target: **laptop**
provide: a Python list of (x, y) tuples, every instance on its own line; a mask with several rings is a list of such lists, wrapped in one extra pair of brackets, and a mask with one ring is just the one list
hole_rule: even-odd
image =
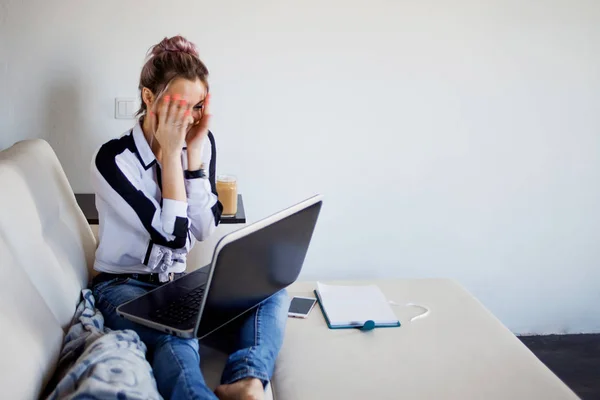
[(142, 325), (184, 338), (204, 337), (251, 310), (270, 297), (296, 280), (302, 268), (322, 204), (322, 196), (317, 195), (267, 218), (224, 236), (216, 245), (211, 264), (178, 278), (118, 307), (116, 312), (122, 317)]

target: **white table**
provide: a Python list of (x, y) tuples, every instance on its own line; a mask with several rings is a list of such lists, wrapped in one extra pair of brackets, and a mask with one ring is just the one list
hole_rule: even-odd
[[(392, 280), (349, 282), (325, 282), (337, 284), (378, 284), (388, 299), (402, 305), (411, 302), (428, 306), (432, 311), (424, 318), (409, 322), (411, 317), (422, 313), (421, 309), (402, 306), (392, 306), (403, 325), (399, 328), (381, 328), (366, 332), (353, 329), (345, 330), (329, 330), (317, 305), (308, 319), (289, 319), (284, 344), (277, 363), (273, 383), (275, 398), (290, 400), (321, 399), (525, 399), (577, 399), (576, 395), (531, 353), (523, 344), (470, 294), (454, 281), (438, 279), (422, 280)], [(294, 283), (289, 289), (290, 295), (311, 296), (316, 282)]]

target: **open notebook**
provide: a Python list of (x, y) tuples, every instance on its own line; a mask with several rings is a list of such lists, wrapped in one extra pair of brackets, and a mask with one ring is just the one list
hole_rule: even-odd
[(396, 327), (400, 326), (400, 322), (395, 315), (381, 290), (376, 285), (356, 286), (348, 286), (328, 285), (318, 282), (315, 293), (328, 325), (330, 329), (349, 328), (361, 328), (369, 321), (374, 321), (374, 327)]

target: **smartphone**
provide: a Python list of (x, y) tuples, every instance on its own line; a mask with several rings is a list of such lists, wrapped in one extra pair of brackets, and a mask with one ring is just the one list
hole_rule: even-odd
[(316, 302), (316, 298), (302, 297), (293, 297), (291, 301), (290, 308), (289, 306), (288, 316), (298, 318), (307, 318), (309, 314), (313, 308)]

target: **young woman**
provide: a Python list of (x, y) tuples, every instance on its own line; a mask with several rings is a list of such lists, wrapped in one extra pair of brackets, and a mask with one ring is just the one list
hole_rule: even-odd
[(200, 370), (199, 344), (197, 339), (183, 339), (144, 327), (118, 317), (116, 307), (174, 278), (186, 270), (186, 256), (197, 240), (203, 240), (211, 234), (219, 222), (222, 208), (216, 197), (215, 178), (216, 155), (214, 138), (209, 130), (210, 119), (207, 69), (199, 58), (195, 45), (180, 36), (165, 39), (151, 49), (148, 59), (142, 69), (139, 86), (142, 103), (139, 122), (121, 137), (105, 143), (94, 157), (91, 174), (100, 221), (98, 246), (94, 268), (101, 273), (93, 280), (93, 294), (109, 328), (135, 330), (148, 347), (148, 358), (153, 368), (159, 392), (166, 399), (263, 399), (265, 385), (272, 375), (275, 359), (281, 347), (287, 315), (288, 299), (285, 292), (281, 292), (262, 304), (236, 327), (236, 343), (222, 376), (222, 384), (214, 393), (206, 386)]

